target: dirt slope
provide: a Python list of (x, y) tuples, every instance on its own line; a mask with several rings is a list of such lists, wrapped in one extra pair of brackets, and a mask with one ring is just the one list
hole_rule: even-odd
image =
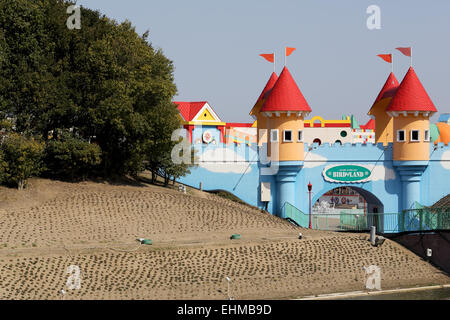
[[(62, 299), (61, 288), (66, 291), (65, 299), (178, 299), (220, 299), (226, 297), (225, 275), (232, 279), (232, 295), (237, 298), (282, 298), (351, 290), (363, 290), (365, 286), (365, 272), (362, 267), (374, 264), (382, 269), (382, 289), (410, 286), (450, 283), (449, 277), (397, 244), (388, 240), (379, 248), (371, 247), (365, 235), (312, 231), (298, 228), (283, 220), (247, 206), (195, 190), (189, 190), (187, 194), (161, 187), (144, 185), (138, 186), (88, 182), (75, 184), (35, 179), (28, 190), (21, 192), (0, 188), (0, 299)], [(81, 270), (81, 289), (69, 291), (66, 284), (69, 275), (66, 268), (76, 264)], [(153, 246), (141, 246), (135, 239), (140, 237), (153, 239)], [(236, 233), (242, 234), (242, 240), (229, 240), (230, 235)], [(296, 240), (299, 232), (304, 234), (304, 239)]]

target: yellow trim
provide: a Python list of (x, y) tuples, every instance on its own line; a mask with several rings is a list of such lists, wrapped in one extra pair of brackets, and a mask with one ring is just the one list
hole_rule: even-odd
[(221, 126), (225, 126), (226, 124), (226, 122), (206, 121), (190, 121), (188, 122), (184, 122), (183, 125), (208, 125)]
[(253, 128), (257, 127), (257, 120), (255, 120), (251, 127)]
[(207, 107), (197, 118), (193, 119), (194, 121), (207, 120), (212, 121), (216, 121), (215, 119), (211, 113), (208, 109)]
[(320, 116), (316, 116), (309, 120), (304, 120), (304, 123), (307, 124), (312, 127), (313, 126), (315, 121), (318, 120), (320, 121), (321, 125), (321, 127), (325, 127), (326, 124), (351, 124), (351, 121), (349, 116), (348, 115), (346, 120), (325, 120), (321, 117)]

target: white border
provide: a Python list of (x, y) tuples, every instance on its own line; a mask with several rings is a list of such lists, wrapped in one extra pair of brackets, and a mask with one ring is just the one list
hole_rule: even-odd
[[(194, 122), (222, 122), (221, 120), (209, 104), (209, 103), (206, 102), (205, 104), (194, 117), (189, 121)], [(204, 112), (204, 111), (206, 108), (215, 119), (216, 120), (196, 120), (197, 117)]]
[[(279, 142), (280, 138), (279, 140), (279, 130), (277, 129), (271, 129), (270, 132), (270, 142)], [(276, 132), (276, 136), (277, 136), (276, 140), (271, 139), (273, 138), (273, 133)]]
[[(293, 130), (283, 130), (283, 142), (288, 143), (294, 142), (293, 135)], [(291, 134), (291, 140), (286, 140), (285, 138), (285, 134), (286, 132), (290, 132)]]
[[(424, 142), (430, 142), (431, 138), (430, 140), (431, 137), (430, 136), (430, 131), (431, 130), (428, 129), (424, 130)], [(428, 133), (428, 139), (425, 138), (427, 138), (427, 134), (425, 133)]]
[[(421, 140), (421, 136), (420, 131), (422, 131), (417, 129), (413, 129), (411, 130), (410, 131), (410, 142), (420, 142)], [(416, 131), (418, 132), (418, 138), (417, 140), (413, 140), (412, 135), (413, 137), (413, 132)]]
[[(329, 165), (325, 166), (322, 172), (322, 175), (326, 181), (336, 183), (346, 184), (351, 183), (361, 183), (366, 182), (371, 180), (372, 173), (375, 166), (359, 164), (351, 163), (341, 163), (343, 164), (339, 164)], [(346, 166), (348, 165), (357, 166), (367, 168), (365, 169), (369, 170), (370, 174), (367, 178), (361, 180), (353, 181), (342, 181), (333, 179), (329, 177), (325, 174), (328, 170), (335, 167)]]
[[(406, 130), (402, 129), (398, 130), (397, 131), (397, 142), (406, 142)], [(400, 140), (399, 137), (399, 133), (402, 132), (404, 133), (404, 140)]]
[[(297, 130), (297, 142), (304, 142), (304, 133), (303, 131), (305, 130)], [(298, 134), (301, 133), (301, 139), (298, 139)]]

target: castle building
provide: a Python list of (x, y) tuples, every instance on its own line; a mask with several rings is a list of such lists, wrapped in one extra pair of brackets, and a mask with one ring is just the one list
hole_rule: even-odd
[[(256, 122), (244, 124), (223, 122), (205, 101), (202, 106), (195, 104), (188, 107), (183, 103), (177, 103), (183, 123), (188, 132), (194, 149), (202, 160), (187, 176), (181, 178), (180, 182), (197, 187), (201, 181), (204, 190), (224, 190), (232, 193), (242, 200), (283, 218), (288, 218), (303, 226), (305, 222), (299, 212), (308, 212), (310, 207), (322, 197), (333, 195), (338, 188), (350, 189), (358, 193), (364, 205), (364, 213), (399, 213), (422, 206), (430, 206), (450, 193), (450, 151), (448, 143), (450, 139), (450, 115), (442, 114), (437, 124), (430, 124), (430, 118), (437, 110), (412, 67), (407, 72), (400, 84), (391, 72), (368, 112), (371, 118), (365, 125), (358, 125), (354, 116), (344, 116), (339, 120), (326, 120), (319, 116), (307, 119), (312, 109), (286, 66), (278, 76), (273, 72), (250, 112)], [(408, 231), (408, 223), (397, 221), (395, 216), (386, 215), (376, 223), (381, 231), (396, 232)], [(210, 143), (211, 139), (200, 139), (208, 131), (217, 143)]]

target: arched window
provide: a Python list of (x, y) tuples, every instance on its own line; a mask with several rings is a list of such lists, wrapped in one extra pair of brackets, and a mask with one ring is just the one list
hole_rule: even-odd
[(336, 139), (335, 144), (339, 144), (342, 145), (342, 141), (341, 140), (337, 140)]
[(321, 145), (321, 140), (318, 138), (317, 138), (313, 140), (313, 143), (318, 143), (318, 145)]

